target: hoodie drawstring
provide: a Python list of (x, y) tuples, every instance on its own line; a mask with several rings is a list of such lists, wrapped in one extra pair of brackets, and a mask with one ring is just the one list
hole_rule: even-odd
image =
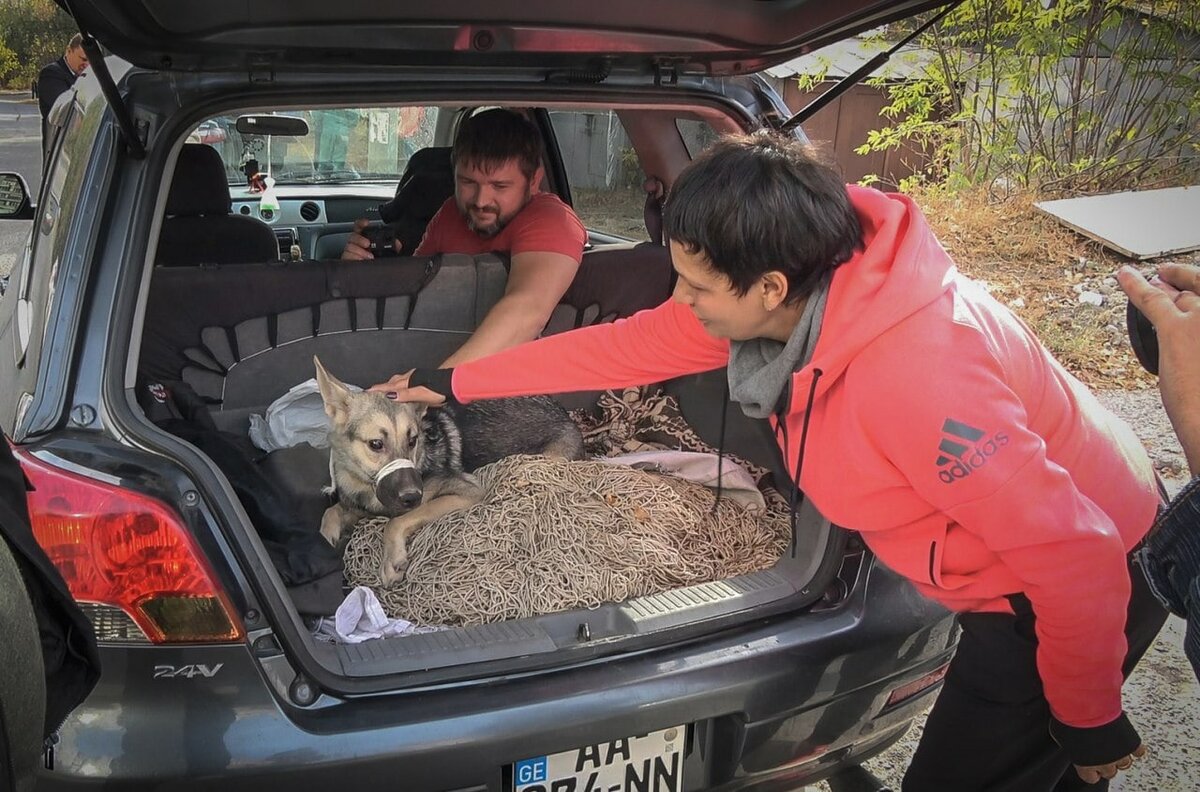
[(715, 514), (722, 495), (723, 487), (723, 450), (726, 433), (726, 423), (729, 404), (729, 398), (730, 392), (729, 388), (728, 377), (723, 377), (723, 393), (719, 433), (717, 478), (716, 497), (710, 513)]
[[(807, 436), (818, 382), (823, 373), (822, 369), (814, 368), (806, 404), (795, 473), (793, 480), (793, 488), (790, 494), (790, 523), (791, 527), (790, 556), (794, 559), (796, 550), (796, 522), (802, 470), (806, 450)], [(785, 466), (790, 444), (786, 424), (786, 412), (790, 404), (790, 398), (781, 403), (777, 416), (777, 425), (782, 432), (784, 440), (784, 458)]]

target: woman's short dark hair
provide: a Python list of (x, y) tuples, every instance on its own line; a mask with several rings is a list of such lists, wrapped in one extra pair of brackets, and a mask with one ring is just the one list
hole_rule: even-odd
[(514, 111), (498, 108), (470, 116), (462, 124), (453, 146), (453, 160), (456, 165), (460, 163), (479, 167), (485, 170), (491, 170), (515, 159), (522, 173), (527, 179), (531, 179), (542, 164), (542, 142), (539, 130), (528, 118)]
[(796, 139), (764, 132), (721, 138), (681, 172), (671, 192), (664, 213), (664, 231), (691, 254), (706, 256), (714, 270), (728, 277), (736, 293), (743, 296), (764, 273), (777, 269), (787, 276), (789, 286), (788, 303), (807, 297), (824, 275), (849, 259), (862, 244), (862, 229), (841, 176), (818, 159), (810, 146)]

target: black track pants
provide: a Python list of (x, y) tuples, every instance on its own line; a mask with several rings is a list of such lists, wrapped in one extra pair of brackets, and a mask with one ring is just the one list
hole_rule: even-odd
[[(1063, 752), (1049, 734), (1050, 713), (1035, 663), (1037, 643), (1034, 631), (1034, 616), (1024, 595), (1013, 596), (1015, 615), (996, 613), (967, 613), (958, 617), (963, 633), (943, 687), (927, 719), (925, 729), (903, 783), (903, 792), (971, 792), (980, 791), (1043, 792), (1084, 789), (1096, 792), (1107, 789), (1108, 783), (1084, 784)], [(1126, 678), (1156, 636), (1168, 615), (1150, 591), (1140, 566), (1130, 563), (1132, 591), (1125, 630), (1129, 648), (1124, 669)]]

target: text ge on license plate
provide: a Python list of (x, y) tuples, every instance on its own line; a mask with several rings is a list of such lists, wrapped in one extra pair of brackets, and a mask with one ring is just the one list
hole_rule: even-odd
[(681, 792), (685, 727), (682, 726), (521, 761), (514, 763), (514, 792)]

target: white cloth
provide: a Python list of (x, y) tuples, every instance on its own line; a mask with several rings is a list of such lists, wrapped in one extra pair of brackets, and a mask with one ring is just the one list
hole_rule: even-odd
[(389, 619), (373, 590), (363, 585), (353, 589), (336, 611), (333, 618), (323, 618), (315, 633), (317, 638), (338, 643), (355, 644), (371, 639), (410, 635), (439, 631), (446, 628), (433, 626), (418, 626), (403, 619)]
[[(608, 457), (599, 457), (598, 461), (673, 475), (716, 490), (718, 479), (718, 455), (708, 453), (664, 450), (632, 453)], [(753, 514), (763, 514), (766, 509), (765, 500), (754, 479), (742, 466), (725, 457), (719, 463), (722, 497), (728, 497), (741, 505)]]
[[(256, 447), (269, 452), (307, 442), (317, 448), (327, 448), (329, 425), (316, 379), (312, 378), (295, 386), (273, 402), (266, 410), (265, 417), (255, 414), (250, 415), (249, 437)], [(347, 385), (351, 391), (362, 391), (359, 387)]]

